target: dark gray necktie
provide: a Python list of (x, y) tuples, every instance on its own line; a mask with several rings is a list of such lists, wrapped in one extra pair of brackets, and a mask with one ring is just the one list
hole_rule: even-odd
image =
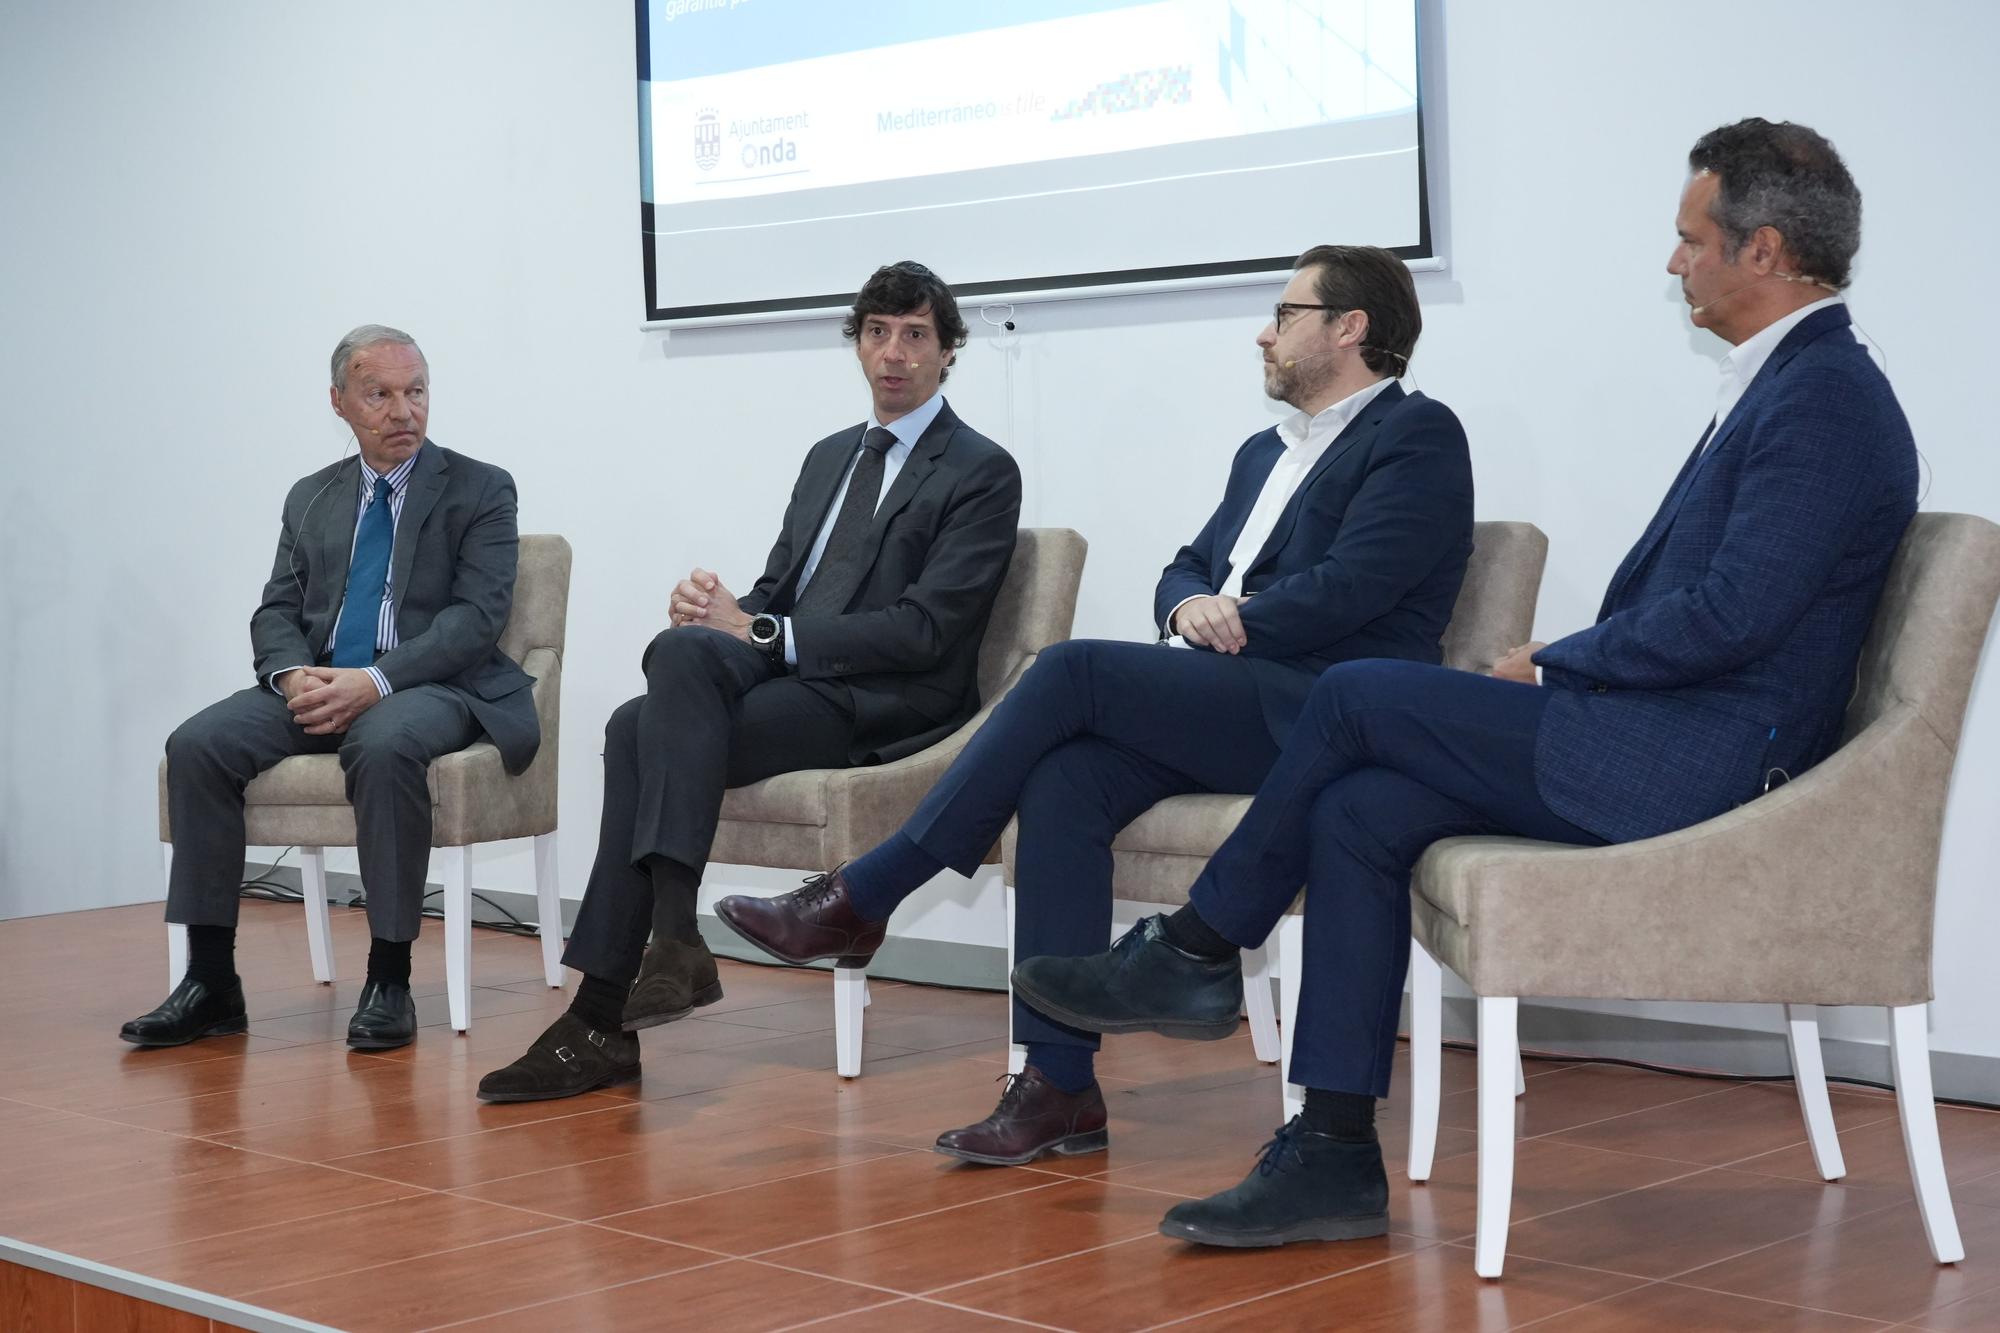
[(868, 538), (882, 489), (886, 451), (897, 441), (893, 433), (884, 427), (874, 427), (864, 435), (860, 455), (854, 467), (828, 541), (812, 577), (793, 605), (795, 614), (841, 614), (862, 582), (870, 561)]

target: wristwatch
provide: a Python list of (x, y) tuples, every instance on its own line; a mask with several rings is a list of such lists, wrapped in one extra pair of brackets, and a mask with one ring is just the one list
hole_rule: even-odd
[(785, 665), (785, 647), (784, 622), (779, 616), (761, 612), (751, 618), (749, 629), (749, 640), (751, 644), (764, 652), (774, 664), (781, 666)]

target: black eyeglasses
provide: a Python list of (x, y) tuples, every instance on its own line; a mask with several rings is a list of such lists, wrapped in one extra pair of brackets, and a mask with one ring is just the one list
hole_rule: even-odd
[(1279, 302), (1274, 306), (1273, 320), (1275, 333), (1283, 333), (1287, 311), (1310, 310), (1329, 311), (1337, 309), (1331, 305), (1307, 303)]

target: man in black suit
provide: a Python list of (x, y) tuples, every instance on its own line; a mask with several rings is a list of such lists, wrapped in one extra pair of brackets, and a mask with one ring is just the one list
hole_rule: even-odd
[[(1160, 577), (1153, 616), (1165, 640), (1191, 648), (1075, 640), (1044, 651), (897, 836), (837, 873), (777, 899), (724, 898), (717, 914), (763, 950), (789, 962), (872, 957), (896, 904), (945, 866), (969, 875), (1012, 815), (1019, 817), (1016, 956), (1078, 956), (1101, 950), (1111, 928), (1112, 838), (1159, 799), (1186, 792), (1256, 792), (1321, 671), (1343, 660), (1392, 657), (1436, 664), (1472, 546), (1472, 477), (1465, 434), (1449, 409), (1397, 384), (1422, 327), (1414, 283), (1400, 259), (1374, 247), (1322, 246), (1306, 252), (1260, 337), (1266, 393), (1298, 411), (1240, 446), (1220, 506)], [(1105, 1107), (1092, 1070), (1097, 1037), (1016, 1003), (1013, 1032), (1027, 1047), (1027, 1065), (985, 1121), (941, 1135), (937, 1150), (972, 1162), (1019, 1165), (1044, 1154), (1092, 1152), (1107, 1143)]]
[(606, 729), (606, 781), (598, 854), (564, 961), (584, 974), (571, 1007), (513, 1064), (485, 1076), (478, 1095), (489, 1102), (567, 1097), (638, 1077), (640, 1052), (634, 1030), (680, 1018), (722, 996), (716, 965), (696, 929), (696, 896), (726, 789), (787, 771), (877, 763), (913, 752), (951, 732), (978, 709), (977, 663), (987, 619), (1015, 548), (1022, 488), (1012, 456), (958, 420), (939, 388), (967, 332), (949, 288), (924, 266), (906, 261), (881, 268), (864, 285), (845, 324), (872, 394), (871, 418), (823, 439), (808, 453), (762, 578), (739, 600), (711, 572), (697, 567), (672, 593), (669, 628), (655, 637), (642, 660), (648, 691), (615, 710)]
[(430, 761), (488, 734), (511, 772), (526, 768), (540, 741), (529, 676), (496, 647), (510, 612), (517, 556), (515, 485), (507, 472), (427, 441), (428, 368), (410, 335), (381, 325), (363, 325), (342, 338), (332, 357), (331, 407), (354, 432), (360, 454), (297, 481), (286, 501), (273, 571), (251, 625), (257, 683), (200, 712), (168, 740), (168, 801), (174, 848), (166, 917), (188, 927), (189, 971), (161, 1007), (123, 1026), (121, 1037), (139, 1045), (180, 1045), (204, 1036), (245, 1031), (246, 1012), (232, 956), (245, 849), (244, 786), (288, 755), (338, 752), (356, 821), (358, 854), (372, 938), (366, 981), (347, 1038), (358, 1049), (392, 1049), (414, 1039), (416, 1024), (409, 986), (411, 945), (419, 930), (431, 835)]

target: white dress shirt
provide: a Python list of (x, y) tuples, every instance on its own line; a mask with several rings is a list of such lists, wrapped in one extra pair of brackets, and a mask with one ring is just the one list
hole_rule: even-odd
[[(881, 496), (886, 495), (913, 451), (915, 444), (935, 420), (945, 403), (941, 389), (924, 403), (885, 427), (897, 438), (884, 454), (884, 468), (876, 503), (879, 508)], [(827, 546), (861, 451), (857, 447), (802, 568), (794, 598), (803, 593), (814, 574)], [(783, 617), (786, 664), (796, 667), (797, 651), (791, 616)], [(863, 432), (883, 426), (872, 410)]]
[[(1286, 450), (1274, 465), (1228, 557), (1229, 572), (1216, 595), (1240, 599), (1245, 572), (1267, 542), (1287, 504), (1329, 446), (1375, 397), (1396, 381), (1386, 377), (1310, 416), (1301, 409), (1276, 427)], [(1171, 646), (1191, 646), (1171, 631), (1177, 610), (1196, 598), (1190, 597), (1174, 605), (1161, 628)]]
[(1732, 348), (1721, 360), (1717, 408), (1709, 440), (1711, 444), (1721, 433), (1731, 413), (1770, 356), (1790, 331), (1813, 313), (1842, 302), (1842, 298), (1836, 295), (1805, 306), (1779, 319)]

